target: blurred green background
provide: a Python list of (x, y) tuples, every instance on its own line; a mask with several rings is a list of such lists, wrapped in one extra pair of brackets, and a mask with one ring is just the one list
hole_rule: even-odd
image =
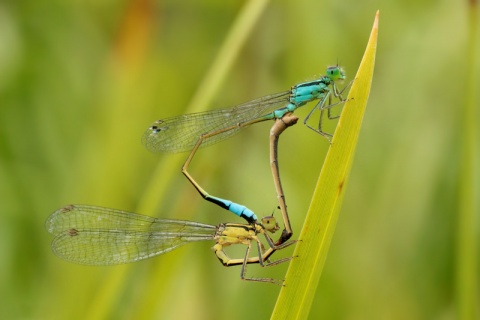
[[(44, 230), (44, 221), (51, 212), (70, 203), (99, 205), (166, 218), (190, 219), (211, 224), (242, 221), (233, 215), (202, 200), (179, 171), (186, 154), (151, 154), (141, 145), (140, 136), (155, 119), (185, 113), (208, 101), (204, 109), (223, 108), (284, 89), (322, 74), (327, 66), (339, 62), (352, 80), (362, 56), (377, 8), (381, 10), (377, 61), (371, 95), (337, 230), (310, 314), (310, 319), (457, 319), (461, 296), (457, 276), (465, 269), (479, 273), (474, 259), (480, 251), (476, 245), (459, 260), (461, 195), (473, 191), (462, 179), (463, 117), (468, 77), (480, 75), (480, 65), (469, 60), (468, 15), (467, 1), (273, 1), (267, 4), (218, 88), (210, 102), (195, 94), (208, 83), (205, 79), (216, 62), (233, 25), (248, 3), (244, 1), (163, 1), (135, 0), (127, 1), (2, 1), (0, 10), (0, 319), (268, 319), (280, 288), (273, 285), (243, 282), (239, 278), (240, 268), (223, 268), (210, 249), (212, 243), (192, 244), (157, 258), (125, 266), (91, 267), (70, 264), (55, 257), (50, 250), (51, 236)], [(268, 161), (268, 133), (271, 122), (250, 127), (227, 141), (199, 151), (191, 168), (192, 175), (212, 194), (246, 204), (260, 216), (272, 213), (277, 204)], [(280, 141), (280, 168), (295, 235), (299, 234), (328, 145), (325, 140), (300, 124), (286, 131)], [(287, 265), (264, 269), (249, 265), (249, 275), (283, 278)], [(303, 119), (312, 106), (307, 106), (296, 113)], [(478, 278), (472, 276), (466, 280), (478, 289)], [(291, 249), (278, 253), (278, 257), (291, 255)], [(471, 181), (477, 181), (478, 172), (470, 172)]]

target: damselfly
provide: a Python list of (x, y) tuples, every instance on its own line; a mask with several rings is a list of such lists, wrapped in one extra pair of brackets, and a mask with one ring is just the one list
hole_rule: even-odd
[[(89, 265), (111, 265), (128, 263), (146, 259), (166, 253), (190, 242), (205, 241), (215, 241), (213, 249), (217, 257), (224, 266), (242, 265), (241, 278), (245, 280), (276, 283), (281, 284), (278, 280), (267, 278), (246, 278), (245, 273), (247, 264), (257, 263), (263, 266), (272, 266), (292, 259), (284, 258), (273, 262), (269, 261), (270, 256), (277, 250), (293, 244), (294, 241), (287, 242), (279, 246), (275, 245), (267, 232), (274, 233), (280, 228), (273, 216), (264, 217), (259, 224), (243, 224), (225, 223), (215, 226), (191, 221), (160, 219), (138, 214), (107, 208), (83, 205), (70, 205), (56, 211), (50, 215), (45, 224), (47, 231), (55, 236), (52, 245), (52, 251), (59, 257), (70, 262)], [(247, 246), (245, 257), (235, 259), (229, 258), (223, 248), (237, 244), (243, 244)], [(252, 243), (257, 247), (258, 255), (250, 258)], [(268, 244), (267, 251), (259, 238), (260, 234), (264, 236)]]
[[(323, 131), (322, 126), (324, 112), (327, 111), (330, 119), (337, 118), (330, 115), (330, 108), (345, 101), (342, 94), (349, 84), (340, 91), (336, 85), (336, 81), (341, 81), (345, 79), (345, 73), (339, 66), (327, 67), (326, 75), (315, 80), (297, 84), (287, 91), (267, 96), (230, 108), (177, 116), (156, 121), (143, 135), (143, 142), (149, 151), (158, 152), (182, 152), (191, 151), (182, 168), (182, 172), (194, 186), (204, 199), (231, 211), (251, 223), (258, 220), (254, 212), (242, 205), (224, 199), (209, 195), (193, 178), (188, 172), (188, 167), (198, 149), (221, 141), (233, 135), (246, 126), (267, 120), (280, 119), (309, 102), (318, 100), (317, 104), (308, 114), (304, 121), (305, 125), (323, 136), (329, 140), (332, 135)], [(280, 204), (285, 224), (285, 229), (280, 242), (288, 240), (292, 234), (285, 205)], [(315, 110), (320, 110), (320, 118), (317, 127), (310, 126), (307, 122)], [(274, 181), (280, 181), (278, 173), (273, 173)], [(332, 96), (340, 101), (332, 104)], [(284, 121), (287, 125), (285, 128), (291, 125)]]

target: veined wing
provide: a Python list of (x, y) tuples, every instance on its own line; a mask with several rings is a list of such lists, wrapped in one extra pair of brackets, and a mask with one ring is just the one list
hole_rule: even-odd
[(215, 226), (188, 221), (160, 219), (113, 209), (90, 206), (76, 205), (70, 205), (55, 212), (47, 219), (46, 226), (47, 230), (55, 236), (52, 245), (52, 251), (62, 259), (76, 263), (92, 265), (107, 265), (127, 263), (145, 259), (168, 252), (190, 242), (213, 240), (216, 230)]
[(83, 205), (69, 205), (56, 211), (49, 216), (45, 224), (47, 231), (54, 235), (73, 228), (78, 229), (101, 229), (114, 230), (118, 229), (136, 231), (164, 231), (190, 233), (195, 233), (203, 231), (207, 233), (216, 230), (215, 226), (190, 221), (161, 219), (139, 214), (114, 209), (95, 206)]
[(232, 108), (220, 109), (203, 112), (188, 114), (157, 120), (144, 134), (142, 140), (147, 149), (153, 152), (184, 152), (192, 150), (199, 137), (203, 134), (209, 133), (231, 127), (235, 128), (218, 134), (207, 139), (202, 143), (201, 147), (210, 145), (226, 139), (239, 131), (241, 127), (234, 127), (234, 126), (251, 120), (260, 118), (279, 108), (286, 106), (289, 101), (290, 91), (283, 92), (259, 98)]

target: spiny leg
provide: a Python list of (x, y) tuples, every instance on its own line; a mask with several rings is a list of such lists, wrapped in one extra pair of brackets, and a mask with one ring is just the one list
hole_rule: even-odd
[[(324, 96), (315, 106), (308, 114), (304, 120), (304, 125), (323, 136), (324, 137), (330, 142), (331, 142), (331, 140), (332, 134), (325, 132), (324, 132), (319, 128), (321, 128), (321, 124), (323, 120), (323, 112), (325, 103), (328, 98), (330, 102), (331, 92), (330, 90), (326, 92)], [(320, 117), (319, 124), (317, 128), (315, 128), (311, 126), (307, 123), (313, 112), (318, 109), (320, 110)]]
[(342, 88), (342, 90), (338, 91), (338, 87), (334, 84), (336, 83), (333, 84), (334, 92), (334, 96), (339, 98), (342, 101), (344, 101), (347, 100), (343, 98), (342, 95), (345, 90), (351, 86), (354, 80), (351, 80), (347, 85)]
[(353, 81), (352, 79), (341, 91), (338, 91), (338, 88), (335, 83), (332, 84), (333, 92), (334, 97), (338, 98), (340, 100), (337, 102), (332, 104), (331, 95), (329, 97), (329, 101), (328, 105), (325, 105), (321, 106), (321, 113), (319, 125), (319, 129), (321, 132), (321, 128), (323, 112), (326, 108), (328, 111), (328, 118), (331, 120), (336, 119), (340, 117), (340, 115), (334, 116), (331, 115), (331, 110), (333, 107), (343, 103), (347, 100), (346, 99), (342, 97), (343, 92), (352, 85)]
[[(304, 124), (311, 129), (320, 134), (324, 137), (331, 143), (332, 134), (323, 131), (322, 126), (323, 121), (324, 111), (327, 110), (328, 117), (330, 120), (335, 119), (340, 117), (338, 116), (331, 116), (331, 108), (340, 104), (345, 103), (346, 99), (342, 97), (343, 92), (352, 84), (353, 80), (339, 91), (335, 83), (332, 84), (332, 89), (325, 93), (325, 95), (308, 114), (304, 121)], [(320, 116), (318, 126), (318, 128), (314, 128), (310, 126), (307, 122), (313, 113), (313, 112), (318, 109), (320, 110)], [(339, 99), (339, 101), (335, 103), (332, 103), (332, 93), (334, 97)], [(328, 100), (328, 104), (324, 103)]]
[(330, 143), (333, 136), (333, 135), (327, 132), (323, 131), (322, 126), (323, 122), (323, 118), (325, 110), (327, 110), (327, 115), (329, 120), (331, 120), (336, 119), (340, 117), (340, 115), (334, 116), (332, 118), (331, 113), (332, 107), (336, 106), (345, 102), (344, 100), (334, 103), (331, 102), (331, 94), (329, 97), (329, 102), (328, 106), (321, 107), (320, 110), (320, 115), (318, 125), (318, 129), (316, 130), (315, 131), (326, 137), (329, 141)]
[[(223, 266), (229, 267), (233, 266), (242, 265), (241, 276), (241, 280), (271, 283), (281, 285), (282, 281), (270, 278), (247, 278), (246, 275), (247, 264), (259, 264), (263, 267), (274, 266), (291, 260), (294, 257), (287, 257), (271, 262), (269, 261), (269, 257), (278, 249), (282, 249), (298, 241), (289, 241), (275, 248), (270, 247), (267, 251), (262, 250), (263, 246), (260, 240), (255, 236), (245, 241), (237, 242), (238, 239), (225, 240), (224, 238), (222, 243), (217, 241), (217, 242), (212, 248), (215, 254)], [(233, 259), (229, 257), (224, 250), (224, 245), (231, 245), (238, 243), (243, 243), (247, 245), (246, 255), (242, 258), (237, 258)], [(250, 258), (251, 244), (252, 240), (255, 240), (257, 244), (258, 255)], [(270, 238), (269, 244), (273, 244)]]
[(319, 133), (324, 132), (322, 133), (327, 134), (330, 138), (334, 136), (324, 131), (323, 132), (322, 127), (324, 110), (329, 110), (327, 111), (328, 119), (331, 120), (336, 119), (340, 117), (340, 115), (334, 116), (331, 115), (331, 112), (332, 108), (340, 104), (346, 103), (346, 99), (342, 97), (343, 92), (348, 88), (350, 87), (353, 82), (353, 80), (352, 80), (340, 91), (338, 91), (338, 88), (335, 83), (332, 84), (333, 92), (334, 97), (339, 99), (339, 101), (335, 103), (332, 103), (332, 97), (330, 93), (329, 97), (329, 101), (327, 105), (323, 104), (319, 106), (317, 104), (316, 108), (318, 106), (320, 110), (320, 117), (318, 127), (318, 131)]
[[(246, 253), (244, 259), (244, 261), (242, 265), (241, 274), (240, 276), (242, 280), (249, 281), (260, 282), (271, 283), (279, 285), (283, 285), (283, 280), (278, 280), (271, 278), (247, 278), (246, 275), (247, 264), (249, 259), (249, 256), (251, 248), (251, 241), (249, 241), (247, 246)], [(259, 257), (262, 256), (260, 246), (258, 246), (259, 252)], [(262, 259), (259, 259), (259, 262), (262, 267), (264, 266)]]
[[(297, 240), (291, 240), (277, 246), (271, 247), (267, 250), (263, 252), (262, 256), (262, 260), (268, 263), (263, 266), (269, 267), (267, 266), (272, 266), (280, 264), (284, 262), (289, 261), (295, 257), (288, 257), (273, 261), (268, 260), (270, 257), (275, 251), (283, 249), (299, 241)], [(267, 238), (267, 242), (271, 243), (270, 242), (269, 239)], [(250, 259), (249, 261), (246, 263), (250, 263)], [(268, 237), (267, 236), (265, 233), (265, 237)]]

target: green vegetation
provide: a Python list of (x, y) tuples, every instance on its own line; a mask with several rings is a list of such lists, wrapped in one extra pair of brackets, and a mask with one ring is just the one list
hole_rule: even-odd
[(359, 134), (370, 91), (374, 68), (378, 34), (378, 20), (379, 14), (378, 11), (366, 50), (345, 104), (342, 111), (342, 116), (337, 126), (332, 144), (327, 154), (312, 200), (296, 249), (285, 280), (285, 285), (281, 291), (273, 314), (272, 319), (305, 319), (309, 314), (317, 287), (334, 233), (345, 190), (352, 165)]
[[(323, 73), (326, 66), (338, 63), (345, 68), (348, 82), (355, 76), (367, 43), (374, 13), (381, 10), (381, 28), (372, 87), (336, 228), (317, 288), (313, 292), (309, 319), (450, 319), (478, 317), (478, 229), (479, 162), (478, 158), (478, 81), (480, 73), (478, 34), (478, 6), (473, 2), (410, 2), (238, 1), (183, 1), (75, 2), (31, 1), (5, 1), (0, 4), (0, 221), (0, 319), (266, 319), (271, 316), (281, 288), (274, 285), (241, 282), (239, 268), (224, 268), (216, 259), (207, 242), (191, 245), (157, 258), (125, 266), (96, 268), (69, 264), (51, 254), (49, 234), (42, 228), (47, 215), (69, 203), (100, 205), (166, 218), (189, 219), (207, 223), (241, 222), (231, 214), (203, 201), (179, 171), (186, 154), (150, 154), (139, 141), (145, 129), (157, 118), (229, 106), (282, 90)], [(247, 205), (260, 216), (271, 214), (278, 205), (268, 162), (268, 134), (271, 124), (267, 123), (248, 128), (229, 140), (199, 151), (190, 169), (202, 186), (213, 194)], [(327, 141), (299, 123), (284, 132), (279, 143), (280, 171), (295, 237), (299, 237), (329, 145)], [(264, 269), (250, 264), (248, 275), (284, 278), (289, 264)], [(293, 247), (274, 254), (278, 258), (293, 255)], [(309, 105), (296, 113), (302, 121), (309, 111)], [(332, 133), (338, 121), (331, 121), (326, 128)]]

